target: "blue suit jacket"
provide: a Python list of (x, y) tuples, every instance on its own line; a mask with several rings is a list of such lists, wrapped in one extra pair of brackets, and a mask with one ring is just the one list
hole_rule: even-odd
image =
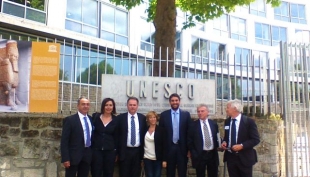
[[(257, 128), (257, 126), (253, 119), (247, 117), (243, 115), (242, 115), (240, 120), (239, 129), (237, 137), (237, 144), (243, 144), (243, 148), (242, 150), (238, 152), (238, 154), (243, 165), (246, 166), (253, 166), (257, 161), (257, 156), (256, 152), (253, 148), (260, 142), (259, 135)], [(229, 140), (230, 123), (231, 119), (230, 117), (225, 120), (224, 126), (229, 128), (225, 129), (225, 135), (223, 141), (224, 141), (228, 144)], [(228, 160), (228, 158), (227, 153), (231, 153), (226, 151), (225, 151), (224, 156), (224, 162)]]
[[(184, 111), (180, 109), (180, 113), (179, 128), (179, 139), (178, 143), (181, 149), (182, 154), (185, 156), (187, 156), (188, 149), (187, 146), (187, 137), (188, 129), (192, 121), (189, 113), (190, 112)], [(171, 109), (170, 109), (161, 113), (159, 122), (159, 126), (164, 128), (167, 134), (166, 142), (167, 152), (169, 153), (171, 147), (173, 142), (172, 140), (173, 138), (173, 130), (171, 113)]]
[[(204, 157), (202, 156), (203, 148), (203, 131), (201, 128), (200, 120), (198, 119), (199, 120), (193, 122), (188, 134), (188, 146), (190, 150), (191, 153), (192, 165), (194, 168), (199, 162), (201, 157)], [(213, 150), (216, 155), (215, 154), (214, 162), (217, 166), (219, 163), (219, 159), (217, 150), (218, 146), (218, 141), (217, 137), (218, 129), (218, 125), (212, 120), (208, 119), (208, 121), (211, 131), (213, 139), (212, 138), (213, 142), (214, 148)]]
[[(61, 162), (71, 161), (70, 162), (71, 165), (75, 165), (79, 164), (83, 157), (84, 153), (85, 144), (84, 137), (83, 129), (78, 113), (75, 114), (65, 118), (63, 121), (63, 125), (61, 141), (61, 155), (62, 157)], [(91, 153), (86, 156), (86, 161), (90, 163), (91, 161)], [(91, 118), (90, 121), (92, 123)], [(88, 117), (90, 118), (89, 114)]]

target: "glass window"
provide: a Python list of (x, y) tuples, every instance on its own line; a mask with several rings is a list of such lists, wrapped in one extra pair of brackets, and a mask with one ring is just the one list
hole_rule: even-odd
[(228, 23), (229, 25), (228, 20), (228, 16), (229, 15), (226, 14), (222, 15), (222, 16), (218, 18), (213, 20), (213, 29), (214, 33), (220, 36), (228, 37), (228, 28), (229, 30)]
[(98, 37), (98, 5), (97, 1), (93, 0), (80, 0), (74, 1), (76, 0), (67, 0), (67, 7), (66, 20), (65, 29), (77, 32), (96, 37)]
[(285, 42), (287, 41), (287, 37), (286, 28), (274, 26), (272, 26), (272, 45), (274, 46), (279, 45), (280, 41)]
[(143, 50), (145, 50), (151, 52), (154, 50), (153, 46), (155, 42), (155, 29), (153, 24), (146, 21), (146, 19), (142, 19), (141, 17), (140, 24), (141, 44), (140, 48)]
[(310, 41), (310, 32), (306, 30), (297, 30), (296, 28), (295, 33), (295, 42), (302, 43), (309, 43)]
[(236, 68), (237, 70), (241, 70), (241, 65), (246, 67), (242, 68), (243, 71), (247, 69), (247, 66), (249, 66), (249, 62), (251, 57), (250, 52), (250, 50), (249, 49), (236, 47), (235, 50), (235, 58), (234, 56), (235, 60), (234, 63), (236, 63)]
[(210, 42), (210, 55), (211, 59), (213, 59), (219, 61), (226, 61), (225, 45), (223, 44), (218, 43), (214, 42)]
[(250, 13), (258, 16), (262, 16), (265, 17), (266, 15), (265, 3), (264, 0), (256, 0), (256, 1), (250, 4)]
[(266, 24), (259, 23), (255, 23), (255, 40), (257, 44), (270, 45), (271, 45), (270, 28), (270, 26)]
[[(192, 37), (192, 62), (200, 63), (203, 62), (203, 63), (207, 62), (208, 54), (208, 41), (206, 40), (195, 37)], [(203, 60), (201, 62), (201, 56)]]
[(118, 43), (125, 45), (128, 45), (128, 13), (115, 8), (115, 7), (110, 6), (103, 4), (101, 6), (101, 38), (110, 41)]
[[(46, 13), (45, 0), (28, 1), (22, 0), (12, 0), (8, 1), (3, 1), (3, 7), (2, 12), (8, 14), (19, 17), (28, 19), (34, 21), (42, 23), (46, 23)], [(1, 2), (0, 0), (0, 8), (1, 6), (2, 0)]]
[(235, 17), (231, 17), (231, 38), (234, 39), (235, 39), (243, 41), (247, 41), (247, 36), (246, 32), (247, 34), (246, 27), (246, 20), (244, 19), (239, 18)]
[(297, 23), (306, 24), (305, 5), (301, 4), (297, 4), (285, 2), (282, 1), (280, 6), (275, 8), (274, 9), (274, 17), (275, 19), (290, 22)]

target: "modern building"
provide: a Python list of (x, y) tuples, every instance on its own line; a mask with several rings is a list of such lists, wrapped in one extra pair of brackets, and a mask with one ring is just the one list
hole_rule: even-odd
[[(155, 30), (153, 24), (146, 21), (147, 17), (146, 13), (147, 3), (128, 11), (124, 7), (112, 5), (108, 0), (69, 0), (65, 1), (57, 0), (50, 1), (40, 0), (1, 0), (0, 31), (1, 38), (34, 41), (43, 41), (58, 42), (62, 43), (61, 60), (61, 81), (80, 82), (88, 84), (102, 84), (94, 79), (96, 72), (91, 73), (90, 77), (78, 77), (93, 64), (107, 61), (109, 67), (112, 67), (105, 72), (126, 75), (150, 75), (150, 69)], [(233, 13), (223, 15), (219, 18), (211, 20), (204, 24), (199, 23), (192, 29), (182, 30), (182, 23), (186, 21), (187, 13), (177, 10), (176, 61), (180, 61), (187, 69), (176, 68), (176, 77), (199, 78), (211, 78), (217, 77), (215, 73), (221, 73), (219, 69), (214, 69), (214, 62), (227, 63), (235, 66), (237, 76), (235, 80), (236, 90), (238, 86), (242, 88), (249, 84), (248, 80), (252, 80), (252, 75), (245, 79), (241, 66), (267, 66), (267, 61), (271, 60), (271, 67), (279, 66), (279, 62), (272, 62), (280, 59), (280, 41), (298, 43), (310, 43), (310, 30), (310, 14), (306, 13), (310, 3), (306, 0), (291, 0), (283, 1), (280, 7), (273, 8), (263, 0), (257, 0), (248, 6), (237, 7)], [(257, 80), (254, 84), (256, 89), (254, 98), (251, 90), (241, 89), (243, 93), (229, 89), (232, 83), (228, 80), (229, 71), (224, 72), (224, 77), (218, 77), (217, 81), (225, 84), (218, 84), (218, 99), (239, 97), (249, 101), (260, 95), (266, 86)], [(193, 63), (210, 64), (209, 72), (203, 73), (204, 67), (193, 66)], [(276, 92), (273, 84), (271, 90)], [(255, 74), (260, 72), (255, 68)], [(133, 61), (132, 58), (140, 58)], [(278, 78), (272, 78), (274, 82)], [(201, 70), (192, 69), (196, 67)]]
[[(280, 50), (280, 41), (298, 45), (303, 43), (310, 44), (310, 0), (283, 0), (279, 7), (273, 8), (263, 0), (257, 0), (248, 6), (238, 7), (231, 13), (209, 21), (204, 24), (198, 22), (195, 28), (182, 30), (182, 23), (187, 20), (187, 13), (177, 10), (177, 27), (175, 55), (175, 77), (202, 79), (202, 78), (215, 79), (217, 84), (217, 97), (220, 101), (233, 98), (238, 98), (248, 102), (258, 101), (261, 109), (266, 107), (266, 99), (270, 103), (276, 103), (281, 99), (279, 95), (282, 90), (279, 81), (280, 59), (284, 52)], [(26, 41), (56, 42), (61, 44), (60, 79), (60, 84), (82, 85), (89, 89), (101, 86), (101, 73), (140, 76), (152, 76), (152, 66), (154, 35), (155, 30), (153, 24), (147, 21), (147, 15), (145, 11), (148, 5), (147, 3), (128, 11), (123, 7), (113, 5), (107, 0), (0, 0), (0, 46), (2, 39), (8, 39)], [(310, 176), (309, 158), (300, 158), (309, 156), (309, 151), (307, 126), (299, 121), (300, 132), (291, 136), (297, 139), (294, 146), (293, 139), (289, 147), (294, 150), (286, 158), (293, 158), (286, 170), (294, 169), (294, 176)], [(307, 75), (310, 70), (310, 62), (302, 63), (302, 53), (310, 53), (309, 49), (300, 45), (295, 51), (286, 51), (293, 61), (293, 75), (298, 76), (303, 68), (308, 67)], [(296, 77), (292, 81), (294, 93), (292, 97), (293, 102), (303, 103), (305, 99), (301, 94), (309, 83)], [(72, 107), (72, 93), (61, 91), (61, 112), (66, 103), (70, 101), (70, 112)], [(296, 122), (294, 117), (290, 122)]]

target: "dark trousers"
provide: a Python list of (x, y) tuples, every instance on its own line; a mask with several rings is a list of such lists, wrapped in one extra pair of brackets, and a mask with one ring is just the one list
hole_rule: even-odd
[(178, 144), (173, 144), (170, 149), (168, 153), (167, 164), (167, 177), (175, 177), (176, 175), (176, 167), (178, 172), (178, 177), (186, 177), (187, 169), (187, 163), (188, 161), (187, 154), (185, 155), (181, 153), (181, 150)]
[(162, 163), (162, 161), (146, 159), (144, 159), (144, 166), (146, 177), (161, 177)]
[(83, 154), (82, 160), (76, 165), (72, 165), (71, 163), (70, 167), (65, 169), (65, 177), (88, 177), (89, 172), (90, 168), (90, 164), (92, 153), (91, 149), (89, 148), (85, 148)]
[(140, 176), (141, 168), (141, 161), (139, 157), (139, 148), (133, 148), (127, 147), (126, 150), (126, 156), (124, 160), (122, 161), (120, 161), (120, 177), (138, 177)]
[(92, 177), (113, 177), (114, 167), (116, 155), (116, 152), (113, 150), (93, 150), (93, 154), (91, 166), (91, 171)]
[(228, 169), (229, 177), (252, 177), (253, 166), (244, 166), (241, 161), (238, 154), (234, 153), (228, 153), (227, 160), (227, 167)]
[(208, 177), (217, 177), (218, 175), (218, 167), (216, 155), (217, 155), (214, 150), (210, 151), (203, 151), (201, 155), (201, 159), (200, 160), (196, 167), (196, 176), (199, 177), (205, 177), (205, 172), (207, 167), (207, 169)]

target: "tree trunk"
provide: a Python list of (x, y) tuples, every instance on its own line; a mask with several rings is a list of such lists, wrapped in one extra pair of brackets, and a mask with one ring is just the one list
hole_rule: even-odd
[[(175, 46), (176, 24), (176, 9), (175, 0), (157, 0), (156, 15), (154, 21), (154, 25), (156, 30), (155, 35), (155, 46), (154, 55), (153, 76), (167, 77), (165, 76), (173, 77), (174, 73), (174, 50)], [(168, 74), (167, 71), (167, 61), (168, 63)], [(161, 60), (161, 62), (158, 61)]]

